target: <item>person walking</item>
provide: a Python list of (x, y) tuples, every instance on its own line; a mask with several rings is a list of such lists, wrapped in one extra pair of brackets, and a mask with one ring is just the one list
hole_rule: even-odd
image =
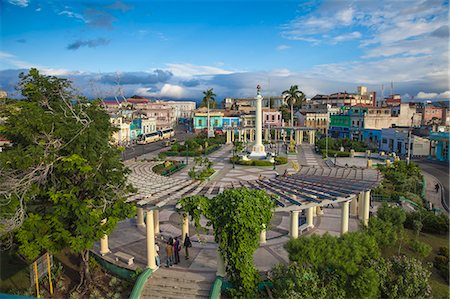
[(440, 188), (439, 184), (435, 184), (435, 189), (437, 194), (439, 192), (439, 188)]
[(166, 260), (166, 267), (171, 267), (173, 264), (173, 248), (172, 239), (169, 239), (168, 243), (167, 241), (166, 250), (167, 257)]
[(161, 262), (160, 259), (159, 252), (160, 248), (159, 248), (158, 244), (155, 243), (155, 250), (156, 254), (155, 258), (156, 266), (159, 267)]
[(179, 252), (181, 248), (180, 243), (177, 236), (176, 238), (175, 236), (174, 245), (173, 243), (174, 260), (174, 264), (176, 264), (180, 263), (180, 261)]
[(186, 232), (185, 239), (183, 246), (185, 247), (185, 258), (186, 260), (189, 259), (189, 252), (188, 248), (192, 247), (192, 244), (189, 237), (187, 233)]

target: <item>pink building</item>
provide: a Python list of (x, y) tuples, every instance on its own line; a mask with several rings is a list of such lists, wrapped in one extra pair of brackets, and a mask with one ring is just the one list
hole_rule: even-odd
[(425, 107), (421, 107), (418, 112), (422, 112), (422, 118), (423, 124), (427, 124), (434, 118), (440, 121), (443, 119), (444, 113), (444, 109), (439, 107), (436, 107), (432, 105), (426, 105)]
[(264, 127), (271, 126), (269, 127), (279, 126), (277, 127), (282, 126), (282, 116), (281, 112), (275, 109), (263, 108), (262, 111), (262, 117), (263, 125)]

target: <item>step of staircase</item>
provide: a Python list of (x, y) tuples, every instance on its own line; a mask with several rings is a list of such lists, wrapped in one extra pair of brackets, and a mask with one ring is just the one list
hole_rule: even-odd
[(215, 278), (215, 273), (202, 273), (186, 271), (180, 271), (172, 269), (159, 268), (147, 281), (143, 291), (141, 297), (146, 299), (151, 298), (209, 298), (210, 289)]

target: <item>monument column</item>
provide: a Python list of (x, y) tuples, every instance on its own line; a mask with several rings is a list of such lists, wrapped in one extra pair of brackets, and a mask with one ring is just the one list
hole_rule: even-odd
[(189, 237), (189, 226), (188, 215), (187, 213), (183, 213), (182, 216), (182, 243), (184, 243), (185, 237), (187, 233)]
[(291, 211), (290, 216), (290, 237), (294, 239), (298, 238), (298, 219), (299, 211)]
[(265, 150), (264, 146), (262, 142), (262, 102), (263, 98), (260, 93), (261, 88), (258, 84), (257, 89), (257, 96), (255, 97), (256, 103), (256, 115), (255, 130), (256, 128), (255, 144), (250, 155), (250, 157), (261, 158), (266, 156)]

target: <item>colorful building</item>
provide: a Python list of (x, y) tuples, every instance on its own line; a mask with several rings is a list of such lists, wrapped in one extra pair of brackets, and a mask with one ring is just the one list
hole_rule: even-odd
[[(193, 127), (194, 125), (194, 132), (199, 132), (204, 130), (208, 128), (208, 114), (206, 110), (206, 109), (201, 108), (196, 112), (194, 114)], [(224, 114), (222, 111), (210, 110), (209, 114), (210, 126), (211, 128), (216, 129), (222, 129), (223, 127), (223, 118)]]
[(449, 156), (449, 148), (450, 132), (432, 132), (430, 135), (430, 143), (429, 158), (434, 159), (441, 161), (450, 161)]

